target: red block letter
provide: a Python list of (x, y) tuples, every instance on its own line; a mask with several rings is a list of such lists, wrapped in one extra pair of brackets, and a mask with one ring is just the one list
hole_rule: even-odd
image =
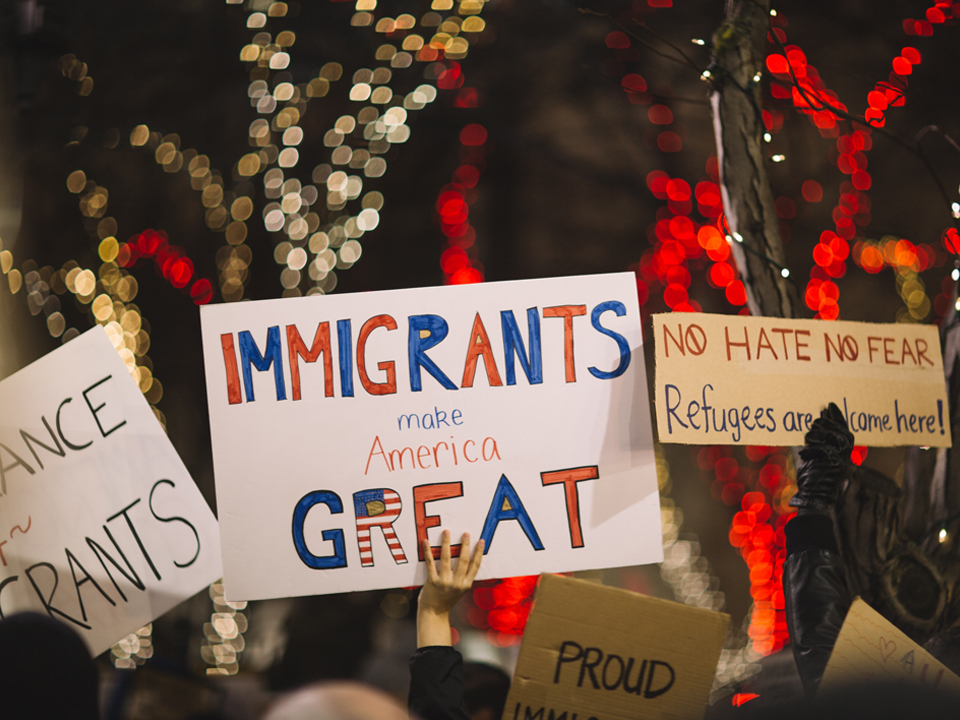
[[(426, 515), (425, 503), (450, 498), (463, 496), (463, 486), (461, 481), (454, 483), (441, 483), (418, 486), (413, 487), (414, 508), (418, 542), (418, 556), (420, 561), (424, 560), (422, 545), (423, 540), (427, 538), (427, 529), (440, 525), (440, 517), (436, 515)], [(451, 544), (451, 557), (459, 557), (461, 544)], [(432, 552), (435, 559), (439, 559), (440, 553), (440, 547), (432, 547)]]
[(502, 386), (502, 382), (498, 372), (488, 336), (479, 314), (476, 314), (466, 358), (463, 379), (460, 387), (472, 387), (475, 374), (478, 356), (483, 356), (489, 387)]
[(544, 318), (551, 317), (564, 317), (564, 355), (566, 383), (576, 382), (574, 360), (573, 317), (586, 315), (586, 305), (564, 305), (544, 308), (543, 313)]
[(361, 328), (357, 343), (357, 364), (361, 383), (366, 391), (372, 395), (382, 395), (393, 394), (397, 393), (395, 363), (391, 361), (377, 363), (378, 369), (386, 373), (386, 381), (381, 383), (373, 382), (369, 377), (366, 369), (364, 356), (366, 342), (371, 332), (378, 327), (385, 327), (389, 330), (397, 330), (397, 325), (394, 319), (389, 315), (381, 314), (368, 319)]
[(584, 546), (580, 521), (579, 504), (579, 497), (577, 483), (581, 481), (597, 479), (599, 477), (598, 466), (587, 466), (583, 467), (541, 473), (542, 484), (545, 486), (555, 484), (564, 483), (565, 497), (572, 548), (579, 548)]
[(229, 404), (238, 404), (242, 402), (239, 375), (233, 336), (233, 333), (221, 334), (221, 341), (226, 372), (228, 399)]
[(322, 352), (324, 359), (324, 371), (325, 397), (333, 397), (333, 374), (330, 344), (330, 331), (328, 322), (320, 322), (318, 326), (312, 346), (308, 351), (295, 325), (288, 325), (286, 329), (288, 344), (288, 355), (293, 389), (292, 394), (295, 401), (301, 399), (300, 376), (298, 357), (302, 357), (307, 363), (314, 363)]

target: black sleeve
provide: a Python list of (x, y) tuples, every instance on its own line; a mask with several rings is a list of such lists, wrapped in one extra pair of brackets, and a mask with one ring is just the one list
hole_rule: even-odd
[(817, 689), (851, 603), (831, 517), (819, 514), (806, 514), (795, 517), (786, 525), (787, 553), (783, 576), (787, 623), (796, 664), (806, 692), (812, 696)]
[(418, 649), (410, 659), (411, 681), (408, 702), (409, 709), (423, 720), (469, 720), (469, 714), (463, 706), (464, 692), (463, 663), (459, 652), (448, 646), (433, 646)]

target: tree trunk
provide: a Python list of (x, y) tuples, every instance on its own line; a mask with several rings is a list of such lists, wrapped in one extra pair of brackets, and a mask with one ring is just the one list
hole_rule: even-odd
[(761, 87), (753, 78), (764, 69), (770, 0), (727, 0), (725, 20), (714, 36), (714, 63), (709, 70), (713, 87), (710, 96), (717, 147), (723, 203), (731, 236), (735, 239), (732, 250), (746, 290), (749, 310), (755, 315), (791, 317), (796, 313), (797, 295), (795, 286), (781, 275), (784, 258), (773, 194), (770, 187), (762, 144)]

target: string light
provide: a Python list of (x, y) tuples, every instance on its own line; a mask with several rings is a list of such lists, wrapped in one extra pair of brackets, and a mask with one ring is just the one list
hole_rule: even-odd
[[(836, 235), (842, 244), (840, 256), (833, 254), (829, 264), (820, 261), (832, 256), (822, 250), (823, 240), (814, 250), (815, 265), (805, 296), (808, 305), (823, 319), (836, 319), (840, 313), (837, 303), (839, 293), (829, 278), (841, 278), (845, 271), (846, 243), (856, 235), (855, 225), (868, 225), (870, 221), (868, 190), (873, 182), (867, 168), (866, 152), (871, 148), (870, 127), (884, 127), (887, 108), (903, 106), (906, 101), (905, 91), (914, 66), (921, 63), (923, 57), (916, 48), (906, 47), (891, 62), (892, 70), (887, 81), (879, 81), (867, 95), (868, 107), (864, 114), (862, 124), (853, 123), (853, 132), (840, 134), (841, 118), (849, 118), (846, 107), (838, 99), (836, 93), (828, 90), (816, 70), (797, 46), (786, 46), (785, 22), (771, 22), (769, 37), (782, 53), (768, 55), (767, 66), (781, 80), (793, 86), (792, 90), (776, 83), (770, 86), (775, 98), (791, 98), (796, 109), (808, 115), (825, 137), (837, 137), (839, 155), (836, 161), (840, 171), (851, 176), (850, 180), (841, 184), (841, 198), (834, 212)], [(950, 9), (938, 5), (927, 9), (927, 20), (904, 20), (903, 27), (907, 35), (932, 36), (934, 25), (944, 22)], [(908, 297), (914, 298), (897, 314), (900, 321), (914, 321), (924, 306), (923, 295), (914, 289)], [(954, 218), (960, 217), (960, 203), (951, 205)], [(876, 253), (870, 252), (873, 267), (882, 267), (882, 262), (876, 262)], [(826, 295), (818, 291), (825, 287), (831, 290)]]
[(115, 667), (119, 669), (132, 669), (141, 664), (153, 656), (152, 633), (152, 623), (150, 623), (135, 632), (127, 635), (111, 648), (111, 658)]
[(201, 647), (201, 656), (211, 666), (206, 669), (206, 675), (232, 675), (237, 673), (239, 668), (239, 656), (246, 646), (243, 634), (248, 628), (248, 618), (244, 611), (248, 604), (244, 602), (231, 602), (226, 600), (223, 593), (223, 584), (218, 581), (210, 586), (209, 593), (214, 609), (209, 621), (203, 624), (203, 641)]
[[(713, 571), (707, 558), (700, 553), (701, 547), (696, 534), (683, 529), (683, 511), (670, 497), (672, 482), (669, 465), (660, 446), (655, 444), (655, 457), (660, 497), (664, 560), (661, 566), (661, 577), (671, 589), (677, 601), (697, 607), (722, 611), (725, 605), (725, 595), (719, 589), (719, 580)], [(747, 622), (752, 617), (752, 609), (746, 616), (744, 625), (737, 634), (730, 627), (718, 664), (714, 682), (714, 690), (740, 683), (759, 672), (760, 668), (758, 661), (762, 656), (754, 650), (748, 633)]]
[(940, 317), (945, 316), (953, 295), (953, 288), (945, 284), (952, 281), (946, 278), (940, 294), (932, 303), (920, 273), (944, 263), (946, 256), (935, 246), (928, 244), (916, 244), (904, 238), (888, 235), (877, 241), (864, 240), (856, 242), (853, 252), (854, 262), (870, 274), (877, 274), (886, 267), (894, 269), (897, 291), (906, 306), (899, 309), (896, 316), (897, 322), (920, 322), (927, 319), (932, 307)]
[(483, 267), (477, 258), (475, 228), (469, 224), (469, 209), (478, 197), (477, 187), (484, 165), (484, 147), (487, 133), (483, 126), (473, 123), (464, 127), (460, 135), (461, 144), (466, 152), (463, 163), (454, 171), (452, 182), (442, 188), (435, 203), (441, 230), (446, 239), (446, 247), (441, 255), (440, 264), (445, 276), (445, 284), (464, 284), (482, 282), (484, 278)]
[[(162, 383), (153, 374), (153, 366), (148, 354), (150, 343), (149, 325), (133, 302), (138, 292), (137, 279), (125, 268), (133, 265), (140, 256), (152, 257), (163, 275), (174, 287), (186, 289), (193, 277), (193, 264), (182, 252), (167, 246), (165, 237), (150, 230), (151, 252), (142, 252), (145, 233), (124, 244), (117, 242), (118, 228), (116, 220), (108, 215), (109, 191), (90, 178), (80, 169), (69, 174), (66, 183), (68, 191), (79, 196), (79, 210), (87, 220), (84, 224), (92, 238), (98, 242), (99, 269), (83, 268), (74, 260), (67, 261), (59, 270), (49, 266), (40, 267), (31, 259), (22, 264), (23, 273), (14, 267), (14, 255), (0, 243), (0, 267), (13, 295), (24, 287), (28, 310), (35, 316), (43, 312), (49, 334), (65, 343), (79, 335), (79, 329), (67, 325), (60, 298), (68, 292), (75, 297), (75, 305), (84, 310), (91, 322), (102, 325), (160, 423), (165, 427), (166, 419), (157, 406), (163, 395)], [(110, 651), (116, 668), (134, 668), (152, 656), (152, 623), (116, 643)], [(131, 134), (131, 143), (156, 147), (155, 157), (167, 172), (177, 172), (184, 164), (184, 155), (178, 151), (179, 138), (170, 135), (161, 140), (142, 125)], [(89, 96), (95, 85), (87, 66), (72, 55), (64, 55), (60, 62), (61, 74), (77, 83), (76, 90), (80, 96)], [(208, 302), (212, 294), (209, 282), (199, 278), (189, 288), (191, 298), (198, 304)], [(79, 144), (87, 135), (85, 127), (72, 130), (70, 145)], [(107, 148), (117, 148), (120, 134), (114, 130), (114, 138), (106, 143)]]
[[(409, 14), (376, 18), (376, 0), (357, 0), (351, 24), (388, 35), (391, 42), (380, 45), (375, 54), (378, 67), (361, 68), (353, 73), (348, 98), (361, 105), (356, 111), (340, 117), (324, 137), (324, 145), (330, 148), (329, 161), (316, 166), (311, 173), (312, 186), (295, 177), (302, 134), (297, 125), (311, 98), (327, 96), (332, 84), (345, 76), (340, 63), (328, 62), (308, 85), (294, 87), (286, 69), (295, 36), (290, 30), (279, 33), (275, 40), (266, 30), (271, 17), (258, 18), (254, 25), (259, 31), (241, 54), (241, 60), (254, 64), (248, 91), (259, 112), (273, 115), (272, 121), (255, 121), (251, 126), (251, 142), (263, 148), (258, 156), (266, 196), (280, 201), (267, 204), (262, 213), (266, 231), (287, 235), (276, 243), (274, 257), (283, 269), (280, 276), (284, 296), (300, 296), (306, 277), (310, 282), (306, 294), (329, 293), (337, 286), (337, 272), (350, 268), (362, 256), (361, 236), (377, 227), (384, 200), (380, 191), (364, 192), (365, 180), (382, 177), (388, 168), (383, 155), (393, 146), (407, 142), (411, 133), (409, 117), (435, 100), (438, 88), (458, 90), (455, 106), (469, 106), (476, 101), (476, 91), (464, 87), (460, 61), (487, 26), (480, 16), (484, 2), (465, 0), (456, 5), (445, 0), (436, 0), (420, 22), (420, 27), (437, 29), (431, 37), (416, 33), (417, 19)], [(426, 77), (437, 85), (421, 84), (405, 96), (394, 89), (414, 61), (427, 64)], [(271, 132), (282, 131), (285, 150), (271, 145)], [(282, 69), (275, 58), (283, 53)]]

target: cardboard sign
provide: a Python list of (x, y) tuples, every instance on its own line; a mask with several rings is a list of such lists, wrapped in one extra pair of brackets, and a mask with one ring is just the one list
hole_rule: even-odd
[(858, 683), (872, 683), (888, 681), (925, 683), (951, 692), (960, 692), (960, 678), (861, 599), (856, 597), (848, 612), (821, 681), (820, 688), (827, 691)]
[(441, 529), (487, 540), (481, 578), (657, 562), (662, 559), (659, 504), (635, 282), (629, 273), (204, 306), (201, 313), (204, 352), (227, 597), (239, 600), (409, 586), (424, 582), (419, 537), (438, 545)]
[(585, 581), (544, 574), (540, 582), (524, 634), (514, 678), (505, 707), (503, 720), (522, 720), (570, 717), (606, 720), (647, 718), (702, 719), (729, 622), (728, 615), (675, 603)]
[(653, 316), (656, 356), (656, 402), (659, 439), (664, 443), (786, 446), (803, 444), (803, 436), (830, 401), (836, 403), (843, 412), (859, 446), (951, 446), (946, 389), (937, 327), (931, 325), (883, 324), (700, 314), (662, 314)]
[(222, 575), (216, 520), (104, 330), (98, 326), (4, 380), (0, 385), (0, 560), (0, 614), (28, 610), (44, 612), (78, 630), (95, 656), (208, 585)]

